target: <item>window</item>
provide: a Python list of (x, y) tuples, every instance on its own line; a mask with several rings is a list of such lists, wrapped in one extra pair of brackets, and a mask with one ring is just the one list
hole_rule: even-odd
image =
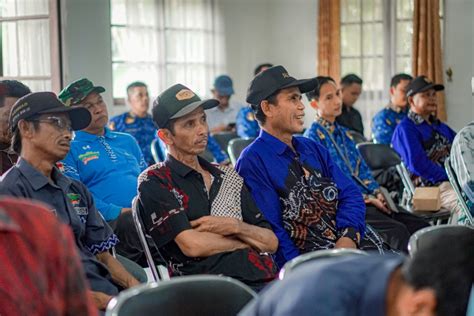
[(52, 0), (0, 0), (0, 79), (13, 79), (21, 81), (30, 87), (31, 91), (59, 91), (60, 83), (59, 52), (57, 18), (57, 2)]
[(126, 86), (133, 81), (143, 81), (149, 86), (150, 94), (155, 96), (171, 85), (179, 82), (188, 86), (199, 94), (204, 96), (210, 90), (213, 79), (220, 70), (222, 64), (220, 60), (222, 45), (221, 35), (217, 31), (217, 14), (212, 0), (111, 0), (113, 89), (114, 98), (117, 104), (123, 103), (123, 99), (126, 95)]
[[(370, 137), (371, 119), (378, 110), (388, 103), (388, 87), (391, 77), (397, 73), (403, 72), (411, 74), (411, 53), (412, 45), (414, 0), (341, 0), (341, 76), (353, 72), (364, 79), (362, 95), (356, 105), (363, 118), (366, 136)], [(443, 1), (440, 0), (440, 8), (441, 30), (443, 27)]]

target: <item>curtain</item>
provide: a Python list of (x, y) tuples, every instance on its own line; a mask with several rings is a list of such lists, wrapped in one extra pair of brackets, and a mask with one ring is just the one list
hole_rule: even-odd
[[(439, 13), (439, 0), (415, 0), (414, 5), (413, 28), (412, 63), (412, 71), (414, 76), (425, 75), (434, 82), (439, 83), (443, 83), (443, 67), (441, 47), (441, 37)], [(438, 92), (438, 102), (437, 115), (439, 119), (446, 121), (447, 117), (445, 105), (445, 101), (444, 92)]]
[(340, 77), (340, 16), (340, 0), (319, 0), (318, 23), (318, 65), (317, 74), (319, 75), (332, 76), (337, 82)]

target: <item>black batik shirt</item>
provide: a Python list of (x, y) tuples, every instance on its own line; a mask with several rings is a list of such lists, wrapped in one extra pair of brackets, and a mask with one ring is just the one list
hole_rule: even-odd
[(275, 277), (276, 267), (270, 255), (259, 253), (251, 248), (216, 254), (205, 258), (194, 258), (186, 256), (180, 249), (174, 240), (177, 235), (185, 230), (192, 229), (190, 221), (209, 215), (235, 217), (241, 219), (246, 223), (264, 228), (271, 229), (270, 225), (264, 218), (244, 184), (242, 178), (231, 168), (212, 165), (199, 157), (199, 162), (202, 167), (211, 173), (213, 180), (208, 193), (201, 174), (168, 155), (165, 162), (151, 166), (140, 175), (139, 182), (140, 210), (146, 228), (166, 261), (173, 275), (210, 274), (220, 274), (234, 278), (251, 285), (256, 285), (270, 281)]

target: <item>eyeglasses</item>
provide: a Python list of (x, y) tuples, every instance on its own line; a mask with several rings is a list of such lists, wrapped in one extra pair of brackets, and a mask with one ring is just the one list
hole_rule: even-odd
[(73, 131), (72, 128), (71, 123), (68, 119), (60, 117), (52, 116), (51, 116), (41, 119), (34, 119), (30, 121), (32, 121), (46, 123), (53, 125), (56, 129), (61, 130), (67, 130), (71, 132)]

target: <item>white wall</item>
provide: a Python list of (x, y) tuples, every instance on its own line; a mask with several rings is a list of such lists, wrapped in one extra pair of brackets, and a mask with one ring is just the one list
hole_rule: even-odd
[[(236, 91), (235, 99), (244, 102), (248, 86), (253, 76), (253, 72), (256, 65), (266, 62), (284, 65), (291, 75), (297, 78), (307, 78), (316, 76), (317, 5), (317, 0), (216, 0), (223, 16), (226, 51), (227, 73), (234, 81), (234, 87)], [(307, 105), (306, 126), (314, 119), (314, 111)]]
[(453, 129), (458, 130), (474, 119), (474, 99), (471, 84), (472, 77), (474, 76), (474, 26), (473, 22), (474, 12), (474, 0), (450, 0), (445, 2), (444, 69), (451, 67), (453, 71), (452, 82), (448, 82), (445, 77), (447, 116), (448, 114), (448, 123)]
[(85, 77), (91, 80), (94, 84), (103, 86), (106, 90), (103, 95), (108, 106), (110, 115), (116, 113), (112, 100), (111, 34), (110, 29), (110, 5), (109, 1), (103, 0), (60, 0), (61, 20), (61, 30), (62, 52), (63, 87), (76, 80)]

